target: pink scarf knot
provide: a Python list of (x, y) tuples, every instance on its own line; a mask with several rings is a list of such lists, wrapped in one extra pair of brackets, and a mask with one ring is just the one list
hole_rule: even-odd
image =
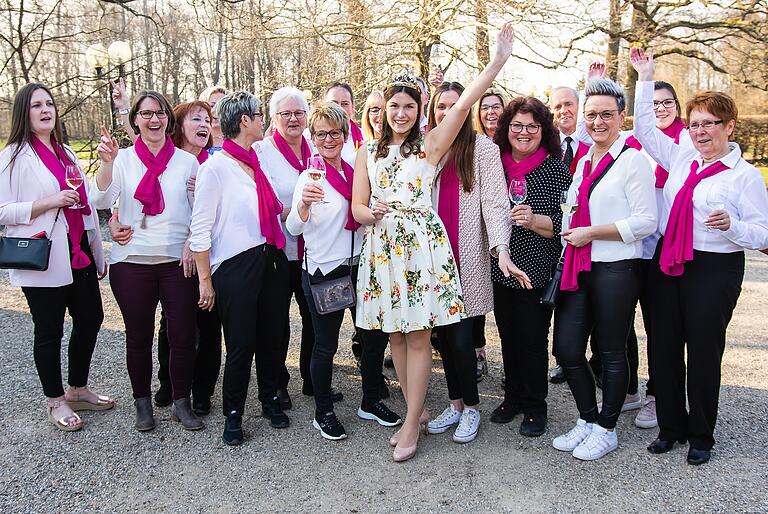
[(170, 137), (166, 137), (164, 145), (156, 156), (150, 151), (140, 135), (133, 146), (138, 157), (147, 170), (140, 181), (133, 197), (143, 204), (142, 212), (146, 215), (158, 215), (164, 211), (165, 205), (163, 194), (159, 179), (160, 175), (165, 171), (176, 149)]

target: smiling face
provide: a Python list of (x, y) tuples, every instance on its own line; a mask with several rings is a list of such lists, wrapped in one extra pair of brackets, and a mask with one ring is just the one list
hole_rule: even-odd
[(434, 109), (435, 122), (439, 125), (445, 117), (448, 112), (457, 102), (459, 98), (459, 94), (457, 91), (449, 90), (436, 93), (438, 96), (435, 102)]
[(333, 102), (339, 105), (346, 112), (350, 119), (354, 119), (355, 112), (354, 101), (349, 92), (344, 87), (339, 86), (332, 88), (327, 92), (325, 100), (329, 102)]
[[(307, 119), (306, 114), (301, 119), (297, 119), (295, 115), (291, 115), (289, 119), (285, 119), (282, 115), (278, 114), (273, 117), (273, 122), (276, 128), (285, 139), (296, 139), (301, 137), (307, 126)], [(305, 110), (304, 104), (297, 99), (288, 97), (279, 102), (276, 107), (276, 113), (283, 113), (288, 112), (293, 113)]]
[[(584, 109), (585, 117), (585, 125), (588, 133), (593, 140), (598, 146), (605, 147), (609, 147), (619, 136), (620, 130), (625, 118), (625, 111), (618, 112), (618, 105), (615, 97), (604, 95), (594, 95), (587, 98)], [(592, 114), (599, 114), (591, 121), (588, 119)], [(601, 113), (610, 119), (602, 119)]]
[[(164, 144), (166, 136), (166, 131), (168, 124), (168, 112), (163, 119), (158, 118), (157, 112), (163, 111), (163, 107), (158, 101), (151, 97), (146, 97), (139, 103), (138, 110), (133, 122), (138, 126), (141, 138), (146, 143)], [(147, 111), (152, 112), (150, 119), (146, 119), (140, 114)]]
[(211, 120), (206, 110), (201, 107), (194, 107), (188, 113), (182, 123), (182, 132), (186, 145), (197, 148), (204, 148), (208, 141), (211, 131)]
[[(326, 118), (318, 118), (313, 127), (314, 131), (312, 138), (313, 142), (317, 148), (319, 154), (326, 160), (331, 162), (335, 162), (339, 160), (345, 142), (343, 132), (341, 128), (332, 123)], [(323, 134), (327, 136), (323, 139), (319, 139), (318, 134)], [(338, 136), (335, 140), (333, 137), (334, 135)]]
[(387, 121), (395, 134), (402, 136), (406, 136), (414, 125), (418, 120), (420, 115), (418, 103), (415, 99), (405, 92), (397, 92), (386, 104), (386, 111)]
[[(541, 126), (535, 119), (532, 113), (517, 112), (511, 120), (509, 127), (508, 134), (509, 142), (512, 148), (513, 157), (516, 161), (520, 161), (536, 152), (541, 144), (542, 138), (542, 133)], [(516, 133), (517, 128), (522, 130)], [(533, 128), (530, 126), (536, 126), (539, 128)]]
[(714, 160), (728, 153), (728, 141), (735, 127), (735, 120), (717, 124), (710, 128), (705, 128), (701, 125), (708, 122), (716, 122), (722, 120), (709, 112), (697, 109), (693, 109), (689, 115), (689, 125), (699, 128), (690, 130), (690, 134), (695, 147), (706, 161)]
[[(658, 129), (664, 129), (670, 126), (679, 115), (677, 104), (677, 102), (672, 103), (675, 99), (673, 93), (667, 89), (659, 89), (654, 91), (654, 110), (656, 118), (656, 125)], [(662, 104), (665, 102), (671, 105), (668, 107)]]
[(42, 140), (47, 140), (55, 126), (57, 115), (52, 97), (43, 89), (36, 89), (32, 94), (29, 106), (29, 119), (31, 131)]
[(504, 107), (502, 99), (494, 95), (484, 97), (482, 100), (479, 107), (480, 120), (486, 135), (491, 138), (494, 136), (498, 123), (499, 116), (502, 112)]
[(384, 113), (385, 103), (383, 97), (378, 96), (371, 100), (370, 99), (368, 114), (369, 121), (374, 131), (376, 138), (380, 137)]
[(575, 132), (577, 123), (577, 118), (578, 100), (570, 89), (562, 88), (554, 92), (550, 100), (550, 105), (553, 113), (555, 126), (562, 132), (567, 135), (571, 135)]

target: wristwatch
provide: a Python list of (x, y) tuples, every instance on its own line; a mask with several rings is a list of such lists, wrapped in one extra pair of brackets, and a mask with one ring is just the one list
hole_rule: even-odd
[(130, 109), (126, 108), (122, 109), (117, 110), (117, 114), (120, 115), (128, 115), (130, 111)]

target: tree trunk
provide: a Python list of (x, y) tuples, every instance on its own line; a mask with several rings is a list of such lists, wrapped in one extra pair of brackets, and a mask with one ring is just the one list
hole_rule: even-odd
[(618, 58), (620, 49), (621, 37), (620, 35), (622, 28), (620, 0), (609, 0), (609, 28), (608, 41), (605, 58), (606, 69), (606, 73), (608, 77), (615, 81), (618, 75)]
[(475, 46), (478, 70), (482, 70), (490, 61), (490, 45), (488, 31), (488, 18), (486, 0), (476, 0), (475, 9), (476, 26), (475, 27)]

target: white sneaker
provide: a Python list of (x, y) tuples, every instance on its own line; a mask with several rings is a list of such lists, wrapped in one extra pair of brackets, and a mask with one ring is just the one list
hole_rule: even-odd
[(437, 417), (429, 421), (427, 427), (428, 434), (440, 434), (445, 432), (453, 425), (458, 424), (462, 416), (462, 412), (456, 410), (452, 403)]
[(477, 409), (465, 407), (461, 415), (458, 426), (453, 435), (453, 441), (459, 443), (465, 443), (470, 442), (475, 439), (479, 430), (480, 422), (480, 415)]
[(657, 427), (658, 425), (656, 410), (656, 401), (654, 395), (648, 395), (642, 402), (642, 406), (635, 419), (635, 425), (640, 428), (647, 429)]
[(568, 432), (555, 438), (552, 443), (557, 450), (571, 452), (577, 447), (591, 434), (593, 427), (593, 423), (588, 423), (582, 419), (578, 419), (575, 427)]
[(616, 430), (610, 431), (595, 423), (589, 437), (573, 450), (573, 457), (586, 461), (598, 460), (618, 447), (618, 442)]

